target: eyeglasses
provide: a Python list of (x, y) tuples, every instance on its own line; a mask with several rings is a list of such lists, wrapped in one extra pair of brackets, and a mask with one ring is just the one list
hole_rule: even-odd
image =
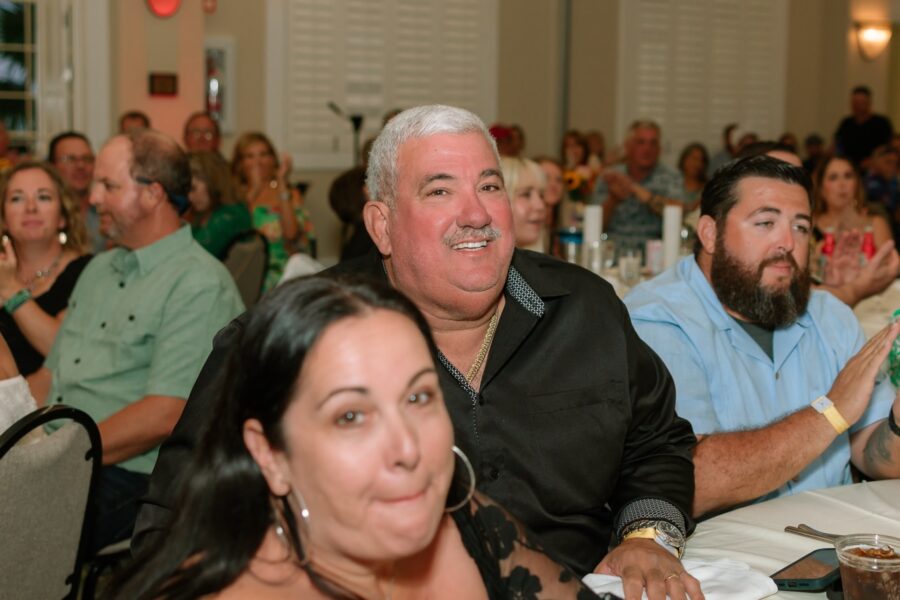
[(187, 133), (189, 138), (196, 140), (212, 141), (216, 135), (213, 131), (200, 129), (189, 129)]
[(58, 157), (58, 162), (65, 164), (72, 164), (81, 163), (87, 165), (93, 165), (95, 161), (95, 157), (89, 153), (85, 155), (62, 155)]

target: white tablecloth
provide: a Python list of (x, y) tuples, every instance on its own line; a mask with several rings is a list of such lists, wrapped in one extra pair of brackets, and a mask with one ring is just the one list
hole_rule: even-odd
[[(861, 533), (880, 533), (900, 537), (900, 480), (864, 483), (797, 494), (733, 510), (700, 523), (688, 541), (685, 558), (712, 561), (722, 558), (743, 561), (755, 569), (769, 575), (811, 551), (823, 547), (829, 547), (828, 543), (784, 532), (784, 526), (802, 523), (826, 532), (838, 534)], [(780, 592), (771, 598), (803, 600), (825, 598), (825, 593)]]
[(900, 307), (900, 280), (897, 280), (881, 294), (862, 301), (855, 307), (854, 312), (859, 320), (867, 338), (869, 338), (887, 325), (894, 310)]

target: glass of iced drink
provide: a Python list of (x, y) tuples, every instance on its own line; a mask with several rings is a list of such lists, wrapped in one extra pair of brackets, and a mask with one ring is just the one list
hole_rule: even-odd
[(876, 534), (853, 534), (840, 537), (835, 543), (840, 565), (844, 600), (900, 600), (900, 538)]

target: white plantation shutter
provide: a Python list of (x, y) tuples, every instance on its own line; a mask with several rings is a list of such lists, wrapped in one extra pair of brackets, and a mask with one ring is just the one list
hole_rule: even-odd
[(378, 131), (385, 111), (428, 103), (452, 104), (471, 110), (489, 122), (496, 114), (497, 50), (497, 0), (268, 0), (267, 129), (279, 146), (293, 154), (297, 168), (343, 168), (352, 163), (352, 126), (329, 111), (327, 103), (332, 100), (348, 114), (356, 113), (364, 115), (361, 143)]
[(721, 147), (721, 132), (726, 123), (737, 122), (741, 132), (754, 131), (764, 138), (775, 138), (782, 133), (784, 114), (787, 3), (782, 0), (628, 0), (620, 2), (620, 33), (619, 108), (616, 121), (618, 139), (622, 139), (630, 123), (637, 118), (650, 118), (659, 122), (663, 130), (664, 151), (663, 161), (674, 166), (682, 146), (693, 141), (703, 142), (713, 154)]

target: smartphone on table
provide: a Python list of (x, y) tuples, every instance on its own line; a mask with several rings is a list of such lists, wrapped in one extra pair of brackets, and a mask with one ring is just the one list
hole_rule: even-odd
[(817, 592), (826, 591), (840, 576), (839, 562), (834, 547), (815, 550), (788, 565), (771, 576), (779, 590)]

